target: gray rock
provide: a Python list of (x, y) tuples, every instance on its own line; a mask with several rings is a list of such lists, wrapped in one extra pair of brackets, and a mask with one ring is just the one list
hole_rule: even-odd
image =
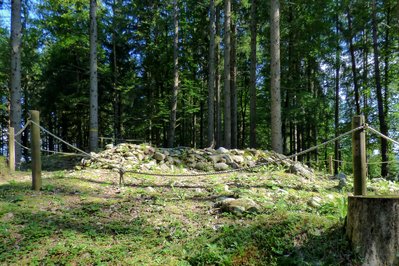
[(138, 161), (142, 161), (144, 159), (144, 155), (141, 153), (137, 153), (136, 156), (138, 160)]
[(345, 187), (347, 186), (347, 184), (346, 179), (339, 179), (338, 189), (340, 189), (340, 190)]
[(225, 163), (216, 163), (214, 166), (214, 167), (216, 171), (223, 171), (228, 169), (230, 167)]
[(222, 158), (223, 159), (222, 155), (218, 154), (213, 154), (215, 155), (211, 155), (210, 154), (209, 159), (215, 164), (219, 162), (221, 162)]
[(205, 171), (209, 170), (210, 167), (207, 163), (203, 162), (199, 162), (195, 165), (195, 169)]
[(166, 157), (165, 155), (159, 152), (155, 152), (153, 156), (154, 159), (158, 161), (163, 161)]
[(163, 172), (166, 172), (170, 170), (170, 169), (167, 165), (163, 163), (164, 164), (159, 165), (159, 169)]
[(336, 175), (335, 176), (336, 179), (347, 179), (347, 178), (345, 174), (341, 172), (342, 173), (339, 173)]
[(114, 146), (112, 143), (110, 144), (105, 145), (105, 149), (109, 150), (110, 149), (114, 148)]
[(145, 191), (151, 193), (155, 193), (156, 191), (153, 187), (149, 186), (151, 187), (147, 187), (146, 186)]
[(224, 154), (229, 153), (229, 150), (223, 147), (219, 147), (216, 151), (217, 153)]
[(239, 215), (245, 213), (258, 213), (260, 210), (260, 206), (251, 199), (243, 198), (236, 199), (234, 198), (224, 198), (217, 202), (216, 202), (215, 206), (219, 208), (223, 212), (228, 212)]
[(313, 172), (309, 169), (308, 169), (301, 164), (297, 162), (298, 163), (295, 163), (291, 164), (290, 169), (289, 167), (289, 172), (294, 174), (302, 176), (309, 179), (313, 177), (314, 176)]
[(151, 155), (155, 153), (155, 149), (153, 147), (149, 146), (145, 146), (143, 150), (144, 152), (144, 154)]
[(317, 208), (321, 206), (322, 202), (321, 198), (317, 197), (313, 197), (309, 199), (307, 203), (310, 207)]
[(233, 155), (235, 156), (231, 156), (232, 160), (237, 163), (239, 164), (243, 164), (244, 162), (245, 161), (243, 156), (237, 155)]

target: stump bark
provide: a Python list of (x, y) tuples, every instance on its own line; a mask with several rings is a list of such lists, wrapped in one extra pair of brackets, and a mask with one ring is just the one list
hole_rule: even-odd
[(399, 265), (399, 196), (391, 196), (387, 197), (381, 196), (349, 196), (348, 205), (348, 212), (346, 233), (354, 250), (360, 255), (363, 260), (362, 265)]

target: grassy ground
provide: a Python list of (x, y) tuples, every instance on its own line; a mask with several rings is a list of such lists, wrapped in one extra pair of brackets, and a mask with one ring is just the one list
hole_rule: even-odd
[[(319, 176), (312, 181), (274, 169), (270, 168), (256, 173), (242, 173), (223, 176), (172, 178), (166, 177), (126, 176), (126, 185), (122, 190), (116, 186), (117, 176), (115, 172), (99, 170), (44, 172), (42, 192), (30, 191), (29, 175), (18, 175), (10, 176), (0, 184), (0, 265), (7, 265), (298, 265), (356, 265), (357, 261), (351, 252), (343, 233), (343, 223), (346, 212), (346, 193), (337, 190), (338, 181)], [(250, 198), (260, 205), (259, 212), (239, 215), (224, 213), (214, 206), (220, 196)]]

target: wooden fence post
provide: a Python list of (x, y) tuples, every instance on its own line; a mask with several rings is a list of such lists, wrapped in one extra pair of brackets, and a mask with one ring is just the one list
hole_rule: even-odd
[(38, 192), (41, 188), (41, 156), (40, 133), (40, 118), (39, 111), (34, 110), (30, 110), (30, 112), (31, 118), (34, 123), (32, 123), (31, 128), (31, 145), (32, 167), (32, 189)]
[(334, 176), (334, 166), (333, 157), (331, 154), (329, 157), (329, 170), (331, 175)]
[[(366, 195), (367, 191), (366, 186), (367, 166), (366, 161), (366, 151), (365, 130), (363, 129), (356, 131), (352, 133), (352, 142), (353, 164), (354, 186), (354, 195)], [(354, 129), (364, 125), (364, 116), (360, 115), (353, 117), (352, 122), (352, 129)]]
[(13, 127), (9, 127), (9, 168), (11, 172), (14, 172), (15, 170), (15, 131)]

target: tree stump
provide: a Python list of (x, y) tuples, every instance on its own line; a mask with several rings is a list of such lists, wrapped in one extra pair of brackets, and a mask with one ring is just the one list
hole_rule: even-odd
[(360, 255), (363, 260), (363, 265), (399, 265), (399, 196), (349, 196), (348, 205), (348, 212), (346, 233), (354, 250)]

